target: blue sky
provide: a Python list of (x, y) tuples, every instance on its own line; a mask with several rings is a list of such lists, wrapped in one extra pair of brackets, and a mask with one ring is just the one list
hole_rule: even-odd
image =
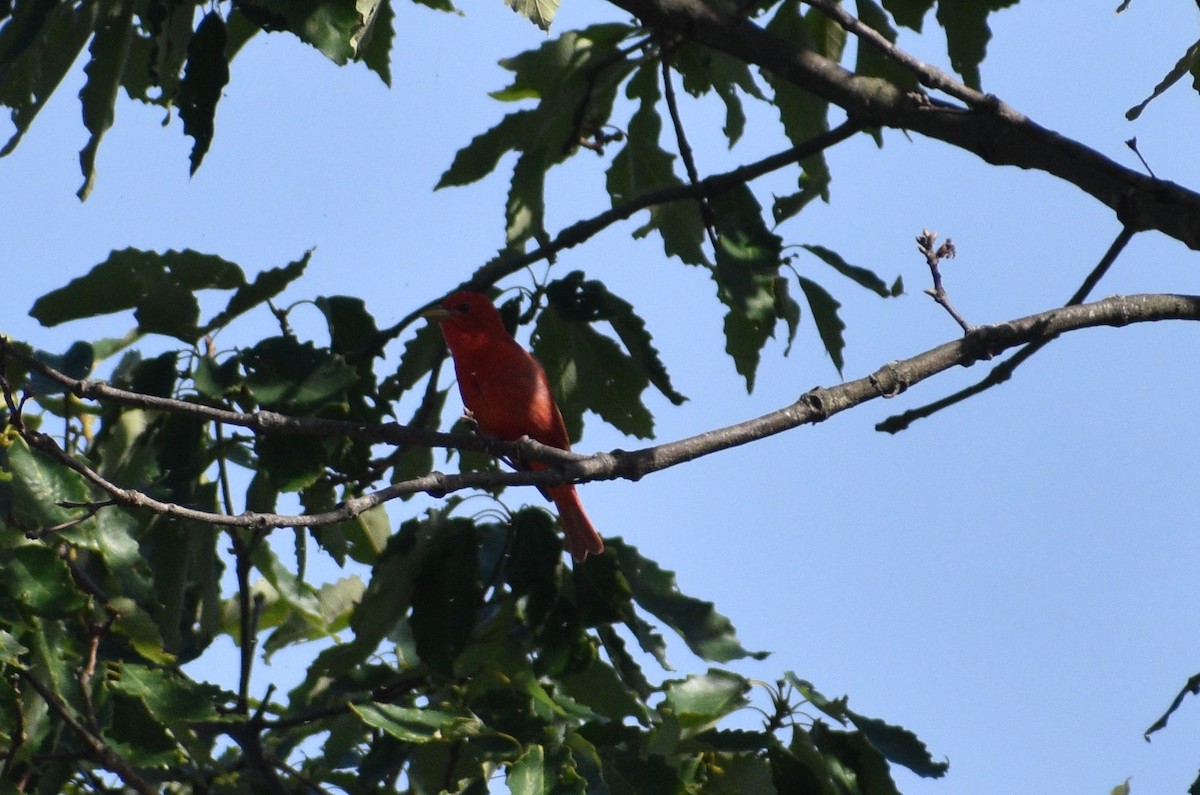
[[(1140, 736), (1200, 664), (1195, 496), (1198, 481), (1196, 327), (1162, 324), (1071, 334), (1033, 357), (1010, 383), (891, 437), (872, 429), (885, 415), (935, 399), (984, 375), (984, 366), (950, 372), (891, 401), (870, 404), (820, 424), (628, 483), (590, 483), (580, 491), (601, 534), (622, 536), (678, 574), (684, 591), (712, 600), (738, 627), (745, 646), (774, 654), (737, 670), (768, 682), (789, 668), (829, 695), (849, 694), (854, 709), (913, 728), (952, 768), (939, 783), (897, 774), (905, 793), (1106, 792), (1131, 775), (1133, 793), (1184, 792), (1196, 774), (1200, 705), (1187, 704), (1148, 745)], [(288, 295), (357, 294), (385, 325), (456, 284), (503, 243), (504, 171), (478, 186), (431, 192), (456, 150), (508, 110), (485, 95), (508, 82), (496, 60), (539, 44), (545, 36), (498, 2), (476, 2), (460, 17), (400, 6), (390, 89), (359, 65), (339, 69), (287, 35), (259, 36), (237, 59), (218, 111), (216, 140), (195, 178), (187, 178), (189, 144), (177, 119), (161, 130), (162, 112), (125, 101), (100, 151), (95, 192), (81, 205), (77, 153), (86, 140), (76, 99), (83, 75), (71, 74), (16, 152), (0, 164), (0, 263), (6, 278), (2, 331), (46, 349), (63, 349), (74, 339), (121, 334), (133, 320), (103, 320), (44, 330), (25, 314), (36, 297), (87, 271), (113, 248), (192, 248), (232, 259), (252, 274), (317, 249), (307, 275)], [(946, 287), (968, 320), (985, 324), (1044, 310), (1069, 297), (1119, 231), (1113, 214), (1077, 190), (1041, 174), (992, 167), (945, 145), (889, 131), (882, 151), (863, 136), (831, 154), (833, 203), (811, 208), (781, 228), (786, 243), (818, 243), (909, 287), (906, 296), (883, 302), (804, 257), (796, 265), (835, 293), (847, 324), (847, 379), (953, 338), (954, 323), (921, 292), (929, 276), (912, 240), (926, 226), (954, 239), (960, 255), (945, 268)], [(983, 86), (1037, 121), (1136, 168), (1123, 140), (1134, 136), (1159, 177), (1200, 187), (1194, 140), (1200, 102), (1185, 84), (1155, 102), (1136, 124), (1123, 119), (1197, 37), (1197, 12), (1188, 4), (1135, 3), (1119, 17), (1108, 4), (1025, 4), (996, 15)], [(681, 408), (653, 401), (660, 440), (676, 439), (780, 408), (811, 387), (839, 381), (807, 319), (789, 358), (778, 341), (767, 347), (752, 396), (723, 352), (720, 309), (706, 274), (666, 259), (656, 242), (630, 240), (631, 222), (561, 256), (556, 273), (580, 268), (635, 304), (646, 319), (677, 388), (692, 399)], [(1096, 293), (1200, 292), (1195, 253), (1157, 235), (1135, 239)], [(729, 153), (718, 138), (720, 108), (685, 101), (683, 110), (702, 171), (720, 171), (785, 147), (768, 111), (754, 115), (745, 140)], [(603, 160), (585, 153), (553, 176), (548, 191), (550, 231), (605, 208)], [(902, 47), (945, 67), (944, 42), (931, 17), (924, 37), (902, 35)], [(578, 450), (589, 451), (636, 445), (592, 418)], [(574, 1), (563, 8), (554, 32), (606, 15), (610, 7)], [(217, 344), (232, 346), (265, 334), (269, 317), (247, 318)], [(297, 657), (280, 655), (255, 681), (298, 675)], [(755, 183), (761, 197), (790, 190), (790, 176)], [(703, 669), (678, 643), (673, 658), (681, 673)]]

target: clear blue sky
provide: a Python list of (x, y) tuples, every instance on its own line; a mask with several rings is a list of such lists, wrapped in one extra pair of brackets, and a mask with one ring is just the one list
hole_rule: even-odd
[[(738, 666), (745, 674), (770, 681), (787, 668), (862, 712), (913, 728), (952, 768), (940, 783), (897, 774), (905, 793), (1105, 792), (1131, 775), (1133, 793), (1183, 793), (1197, 773), (1200, 704), (1187, 704), (1149, 745), (1140, 736), (1200, 664), (1195, 496), (1198, 480), (1196, 326), (1160, 326), (1088, 331), (1058, 341), (1021, 368), (1013, 382), (893, 437), (872, 430), (888, 414), (941, 396), (982, 376), (984, 367), (948, 373), (890, 402), (868, 405), (829, 421), (630, 483), (589, 484), (580, 491), (601, 533), (622, 536), (678, 574), (684, 591), (713, 600), (734, 622), (746, 647), (774, 651), (768, 661)], [(121, 334), (132, 319), (41, 329), (25, 314), (36, 297), (87, 271), (113, 248), (194, 248), (236, 261), (249, 272), (282, 265), (316, 246), (310, 272), (288, 295), (357, 294), (385, 325), (458, 282), (502, 245), (504, 176), (464, 189), (430, 192), (457, 149), (507, 110), (485, 94), (507, 83), (497, 59), (541, 43), (544, 35), (494, 0), (468, 4), (463, 18), (400, 5), (391, 90), (359, 66), (339, 69), (286, 35), (260, 36), (238, 57), (218, 112), (215, 144), (194, 179), (187, 176), (189, 144), (177, 119), (160, 130), (161, 111), (125, 101), (100, 151), (95, 193), (80, 205), (77, 153), (86, 140), (76, 100), (82, 73), (70, 76), (15, 153), (0, 163), (0, 257), (7, 293), (1, 330), (46, 349), (64, 349), (73, 339)], [(960, 254), (946, 269), (946, 286), (969, 321), (985, 324), (1045, 309), (1068, 298), (1119, 231), (1114, 215), (1078, 191), (1041, 174), (992, 168), (950, 147), (889, 131), (881, 151), (865, 137), (833, 153), (833, 204), (807, 211), (780, 229), (787, 243), (822, 243), (887, 278), (903, 275), (909, 294), (883, 302), (803, 257), (797, 265), (826, 285), (845, 306), (847, 379), (951, 339), (957, 327), (921, 293), (929, 276), (912, 240), (926, 226), (954, 238)], [(1133, 166), (1123, 140), (1134, 136), (1159, 177), (1200, 188), (1194, 131), (1200, 128), (1200, 102), (1186, 84), (1175, 88), (1133, 125), (1123, 119), (1197, 37), (1197, 12), (1190, 4), (1136, 2), (1118, 17), (1111, 3), (1027, 3), (995, 16), (983, 86), (1036, 120)], [(557, 272), (581, 268), (639, 307), (687, 404), (654, 403), (660, 440), (675, 439), (782, 407), (810, 388), (839, 380), (807, 321), (789, 359), (769, 345), (751, 396), (722, 352), (721, 311), (705, 274), (665, 259), (659, 244), (630, 241), (631, 222), (561, 256)], [(1148, 234), (1135, 239), (1096, 294), (1200, 291), (1196, 255), (1177, 243)], [(747, 139), (730, 154), (716, 137), (718, 109), (684, 104), (701, 170), (718, 171), (784, 148), (769, 112), (753, 117)], [(605, 208), (601, 160), (585, 153), (550, 181), (548, 229)], [(903, 35), (901, 43), (923, 59), (945, 65), (943, 38), (930, 17), (925, 38)], [(635, 445), (592, 419), (579, 450)], [(555, 28), (561, 31), (609, 8), (568, 2)], [(268, 318), (245, 319), (220, 345), (256, 340)], [(255, 681), (298, 674), (283, 655)], [(673, 658), (681, 673), (703, 669), (678, 643)], [(787, 180), (765, 180), (759, 196), (790, 190)]]

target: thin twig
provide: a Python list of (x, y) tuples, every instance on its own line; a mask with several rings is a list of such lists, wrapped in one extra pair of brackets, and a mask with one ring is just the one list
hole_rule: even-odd
[(802, 0), (820, 11), (841, 27), (864, 43), (874, 48), (916, 76), (919, 82), (926, 87), (940, 91), (965, 103), (973, 108), (998, 109), (1002, 104), (998, 98), (969, 87), (939, 69), (921, 61), (899, 48), (880, 33), (852, 15), (841, 6), (830, 0)]
[[(694, 154), (687, 137), (679, 110), (673, 83), (671, 76), (672, 72), (669, 60), (669, 53), (664, 51), (661, 64), (664, 97), (672, 123), (680, 155), (685, 167), (690, 185), (695, 186), (701, 182), (695, 161)], [(715, 250), (718, 245), (714, 213), (707, 196), (701, 193), (695, 197), (710, 243)]]
[(118, 754), (99, 736), (93, 733), (79, 721), (53, 690), (43, 683), (29, 671), (24, 669), (17, 669), (22, 679), (30, 684), (47, 705), (82, 742), (86, 746), (97, 761), (115, 774), (130, 788), (143, 795), (158, 795), (157, 790), (137, 772), (130, 762)]
[[(1029, 343), (1007, 359), (993, 367), (984, 378), (974, 384), (933, 402), (889, 417), (877, 424), (876, 430), (895, 434), (909, 427), (914, 421), (928, 417), (1009, 380), (1016, 368), (1049, 343), (1052, 339), (1046, 338)], [(1074, 306), (1082, 303), (1112, 266), (1136, 232), (1132, 227), (1124, 227), (1098, 263), (1067, 302), (1065, 306)]]
[[(706, 177), (694, 185), (674, 185), (647, 192), (590, 218), (579, 221), (563, 229), (548, 243), (523, 254), (500, 257), (484, 265), (455, 289), (482, 289), (534, 263), (549, 259), (562, 251), (583, 243), (613, 224), (627, 219), (644, 209), (672, 202), (693, 200), (698, 196), (713, 197), (759, 177), (809, 158), (851, 137), (865, 127), (855, 119), (849, 119), (833, 129), (815, 136), (807, 141), (758, 161), (727, 172)], [(377, 347), (394, 337), (421, 317), (421, 313), (437, 302), (432, 302), (411, 312), (391, 327), (380, 330), (371, 347)]]
[(940, 268), (940, 262), (945, 259), (950, 259), (956, 257), (956, 249), (950, 237), (939, 247), (934, 248), (938, 236), (937, 232), (926, 229), (916, 239), (918, 250), (922, 253), (931, 272), (933, 287), (924, 291), (949, 313), (962, 329), (964, 333), (969, 333), (973, 328), (949, 301), (948, 295), (944, 288)]

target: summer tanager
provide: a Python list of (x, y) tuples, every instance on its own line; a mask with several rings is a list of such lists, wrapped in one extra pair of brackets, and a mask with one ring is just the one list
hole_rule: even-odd
[[(569, 437), (542, 367), (507, 331), (498, 312), (486, 296), (477, 292), (461, 291), (447, 297), (438, 308), (427, 311), (424, 316), (438, 321), (453, 359), (462, 400), (482, 434), (502, 440), (514, 441), (527, 436), (543, 444), (570, 451)], [(605, 546), (585, 512), (573, 484), (545, 487), (545, 492), (556, 505), (572, 556), (577, 561), (602, 552)], [(527, 465), (534, 470), (547, 468), (545, 462), (531, 461)]]

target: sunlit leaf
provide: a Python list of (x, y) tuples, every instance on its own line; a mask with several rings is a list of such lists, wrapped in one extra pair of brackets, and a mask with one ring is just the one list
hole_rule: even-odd
[(689, 729), (708, 728), (730, 713), (748, 705), (747, 693), (750, 689), (750, 682), (737, 674), (717, 669), (710, 669), (706, 674), (690, 676), (683, 680), (677, 680), (665, 683), (666, 702), (684, 727)]

